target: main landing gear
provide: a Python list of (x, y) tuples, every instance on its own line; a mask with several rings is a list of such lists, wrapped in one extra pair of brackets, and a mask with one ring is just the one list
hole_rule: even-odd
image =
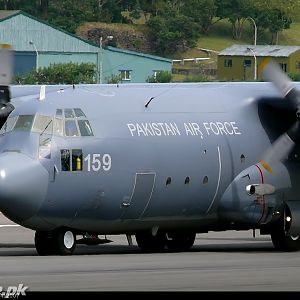
[(154, 237), (149, 230), (146, 232), (136, 233), (136, 241), (138, 246), (142, 251), (147, 252), (158, 252), (162, 251), (167, 247), (171, 251), (187, 251), (193, 246), (195, 239), (196, 234), (189, 232), (176, 232), (168, 233), (158, 232)]
[(289, 222), (291, 221), (290, 215), (288, 210), (286, 210), (286, 213), (277, 221), (275, 223), (271, 229), (271, 238), (275, 249), (282, 251), (299, 251), (300, 249), (300, 237), (299, 235), (295, 236), (291, 235), (288, 234), (288, 230), (290, 226)]
[(60, 228), (50, 232), (36, 231), (35, 236), (35, 246), (38, 254), (43, 256), (48, 255), (71, 255), (74, 251), (76, 244), (76, 237), (74, 233), (70, 230), (66, 228)]

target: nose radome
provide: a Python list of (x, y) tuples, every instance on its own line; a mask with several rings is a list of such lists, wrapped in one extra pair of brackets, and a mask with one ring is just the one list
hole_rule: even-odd
[(42, 166), (38, 160), (35, 160), (23, 154), (15, 152), (8, 152), (0, 154), (0, 211), (9, 218), (15, 222), (19, 223), (31, 217), (37, 213), (46, 196), (49, 175), (46, 169)]

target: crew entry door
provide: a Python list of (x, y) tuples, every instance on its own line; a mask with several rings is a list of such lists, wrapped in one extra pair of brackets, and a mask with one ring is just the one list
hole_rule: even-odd
[(141, 218), (143, 214), (146, 210), (151, 200), (152, 195), (154, 188), (156, 173), (136, 173), (133, 187), (131, 196), (124, 199), (122, 205), (123, 209), (122, 218), (125, 219), (136, 219)]

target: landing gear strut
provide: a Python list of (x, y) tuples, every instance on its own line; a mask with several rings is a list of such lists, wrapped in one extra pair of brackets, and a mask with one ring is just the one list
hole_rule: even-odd
[(144, 232), (136, 234), (136, 240), (138, 245), (140, 249), (146, 252), (159, 252), (163, 250), (166, 246), (171, 251), (187, 251), (193, 246), (195, 239), (196, 234), (188, 232), (173, 232), (167, 234), (163, 232), (158, 232), (154, 237), (149, 230), (149, 232)]

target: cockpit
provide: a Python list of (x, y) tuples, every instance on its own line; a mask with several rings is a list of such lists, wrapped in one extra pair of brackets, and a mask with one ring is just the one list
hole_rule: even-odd
[(17, 115), (8, 117), (8, 118), (0, 130), (0, 134), (4, 134), (13, 131), (21, 131), (34, 132), (42, 134), (52, 134), (58, 136), (72, 137), (87, 136), (93, 136), (93, 132), (89, 122), (86, 117), (86, 116), (80, 108), (69, 108), (65, 109), (57, 109), (55, 117), (48, 116), (39, 114), (31, 115)]
[[(2, 152), (12, 151), (23, 152), (33, 157), (38, 157), (40, 159), (47, 159), (51, 158), (51, 145), (54, 137), (67, 138), (65, 139), (73, 138), (93, 136), (93, 132), (89, 121), (83, 111), (79, 108), (60, 108), (56, 110), (55, 116), (43, 115), (42, 113), (18, 115), (13, 115), (9, 116), (1, 128), (0, 133), (4, 137)], [(17, 138), (10, 139), (10, 133), (16, 133)], [(24, 136), (22, 133), (37, 133), (37, 135)], [(38, 153), (36, 146), (38, 143)]]

